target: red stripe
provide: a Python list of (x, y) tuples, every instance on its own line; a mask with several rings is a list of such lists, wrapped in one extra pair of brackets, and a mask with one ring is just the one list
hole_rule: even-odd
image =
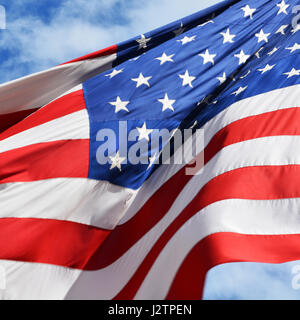
[[(116, 260), (141, 238), (150, 228), (155, 225), (170, 208), (175, 198), (180, 192), (189, 180), (191, 176), (176, 174), (171, 180), (167, 181), (161, 189), (152, 196), (150, 201), (147, 202), (133, 219), (129, 220), (126, 224), (116, 227), (103, 244), (100, 250), (95, 257), (97, 261), (97, 268), (103, 268), (114, 262)], [(89, 262), (93, 265), (95, 263), (93, 259)]]
[(113, 45), (113, 46), (97, 51), (83, 56), (72, 60), (65, 63), (63, 64), (65, 64), (82, 61), (85, 60), (93, 59), (98, 58), (104, 56), (106, 56), (117, 53), (117, 45)]
[(11, 182), (20, 182), (33, 181), (53, 178), (66, 177), (73, 177), (84, 178), (88, 177), (89, 159), (89, 139), (85, 140), (63, 140), (59, 141), (36, 144), (16, 149), (2, 153), (0, 159), (0, 184)]
[(292, 136), (296, 135), (300, 135), (300, 108), (290, 108), (270, 112), (241, 119), (230, 124), (222, 129), (214, 136), (205, 150), (205, 164), (218, 152), (223, 148), (229, 145), (243, 141), (270, 136), (277, 136), (288, 135)]
[(17, 112), (6, 114), (0, 114), (0, 137), (1, 135), (1, 133), (17, 123), (36, 111), (39, 108), (35, 108), (35, 109), (24, 110)]
[[(101, 268), (105, 267), (115, 261), (121, 256), (135, 243), (149, 231), (157, 222), (161, 220), (168, 211), (184, 187), (192, 177), (185, 174), (185, 167), (168, 181), (151, 197), (134, 217), (123, 225), (117, 227), (109, 236), (106, 240), (101, 249)], [(300, 135), (300, 108), (289, 108), (291, 109), (280, 110), (267, 113), (242, 119), (230, 124), (218, 132), (207, 146), (204, 152), (206, 163), (223, 148), (228, 145), (243, 141), (267, 136), (284, 135)]]
[[(19, 121), (22, 120), (22, 121), (11, 127), (0, 135), (0, 141), (5, 139), (11, 136), (31, 128), (45, 123), (52, 120), (62, 117), (85, 108), (85, 102), (83, 94), (83, 90), (78, 90), (62, 97), (58, 99), (39, 109), (35, 112), (25, 119), (19, 119)], [(1, 118), (0, 121), (1, 124)]]
[[(212, 180), (202, 189), (199, 195), (189, 204), (178, 218), (171, 224), (151, 250), (133, 277), (116, 298), (121, 299), (133, 298), (142, 281), (160, 252), (169, 240), (186, 221), (202, 208), (212, 202), (227, 198), (264, 199), (291, 198), (300, 196), (300, 191), (297, 182), (300, 178), (300, 166), (271, 166), (269, 167), (254, 167), (238, 169), (222, 175)], [(10, 151), (5, 154), (6, 163), (0, 158), (0, 171), (2, 182), (16, 181), (15, 177), (22, 177), (23, 181), (29, 181), (57, 176), (87, 176), (88, 168), (88, 141), (64, 141), (31, 146)], [(164, 193), (158, 192), (155, 200), (156, 206), (147, 212), (154, 217), (159, 211), (161, 205), (165, 211), (172, 204), (172, 200), (167, 199), (170, 195), (170, 189), (164, 189), (166, 185), (171, 186), (172, 193), (171, 198), (180, 192), (183, 186), (191, 177), (184, 176), (184, 172), (182, 177), (185, 181), (180, 181), (180, 173), (175, 175), (176, 180), (169, 179), (168, 184), (163, 186)], [(20, 240), (16, 245), (17, 251), (26, 248), (31, 250), (26, 257), (12, 254), (8, 259), (41, 262), (40, 253), (44, 250), (39, 246), (40, 234), (36, 237), (31, 232), (34, 243), (38, 243), (36, 247), (25, 245)], [(102, 246), (108, 246), (106, 241), (94, 251), (84, 263), (77, 263), (76, 267), (84, 264), (84, 268), (90, 270), (98, 269), (103, 267), (102, 257), (103, 259)], [(127, 239), (115, 238), (116, 242), (109, 242), (110, 253), (119, 246), (123, 245), (122, 241), (127, 241)], [(47, 258), (51, 260), (53, 264), (64, 265), (69, 265), (69, 261), (61, 262), (62, 257), (56, 261), (56, 256), (52, 257), (47, 252)], [(57, 157), (65, 152), (60, 151), (55, 155), (55, 151), (69, 145), (71, 146), (62, 158)], [(139, 227), (148, 222), (147, 215), (140, 217)], [(131, 241), (138, 229), (134, 229), (131, 234), (127, 232), (127, 236)], [(68, 251), (72, 248), (65, 248), (70, 244), (61, 240), (60, 245)], [(49, 240), (48, 236), (44, 232), (43, 237), (45, 245)], [(72, 161), (72, 169), (66, 166)], [(78, 147), (77, 143), (82, 143), (84, 147)], [(29, 149), (37, 147), (38, 152)], [(20, 161), (23, 150), (25, 155)], [(111, 259), (106, 256), (106, 263)], [(12, 153), (21, 151), (20, 155)], [(86, 156), (85, 160), (81, 159), (82, 155)], [(1, 225), (1, 232), (5, 232)], [(14, 252), (11, 245), (10, 252)], [(14, 169), (8, 170), (10, 166)], [(62, 144), (57, 147), (57, 143)], [(22, 228), (22, 232), (27, 229)]]
[[(48, 224), (48, 219), (0, 219), (0, 242), (0, 259), (20, 260), (34, 262), (45, 262), (58, 265), (88, 270), (96, 270), (102, 268), (102, 248), (106, 241), (102, 242), (104, 238), (103, 233), (106, 239), (112, 231), (107, 231), (73, 222), (71, 227), (63, 222), (52, 222)], [(128, 283), (116, 297), (116, 299), (132, 299), (136, 293), (142, 282), (161, 251), (171, 238), (185, 222), (207, 204), (220, 198), (274, 199), (300, 197), (300, 190), (298, 182), (300, 177), (300, 166), (285, 166), (281, 167), (258, 167), (241, 169), (218, 178), (204, 189), (200, 193), (160, 237)], [(54, 238), (58, 239), (55, 243), (55, 248), (59, 242), (59, 249), (56, 253), (52, 244)], [(248, 184), (241, 181), (248, 181), (248, 177), (258, 177), (252, 179), (255, 184), (251, 186), (252, 180)], [(77, 241), (82, 242), (80, 251), (76, 251)], [(77, 231), (75, 235), (71, 235), (72, 228)], [(56, 228), (56, 223), (60, 224), (57, 232)], [(228, 179), (233, 183), (227, 185)], [(77, 240), (73, 241), (74, 236)]]
[(185, 222), (202, 209), (208, 205), (217, 201), (228, 199), (259, 199), (263, 200), (272, 199), (295, 198), (300, 197), (299, 178), (300, 180), (300, 165), (291, 165), (289, 166), (274, 166), (250, 167), (234, 170), (223, 174), (210, 181), (164, 232), (152, 248), (136, 272), (127, 284), (115, 298), (119, 300), (133, 298), (145, 277), (161, 251), (172, 237)]
[(273, 263), (281, 263), (300, 259), (300, 235), (246, 235), (234, 233), (218, 233), (209, 236), (200, 241), (190, 252), (185, 259), (178, 271), (166, 298), (170, 300), (177, 299), (201, 299), (204, 287), (205, 277), (208, 271), (213, 267), (220, 264), (232, 262), (250, 262)]
[(34, 262), (53, 264), (80, 269), (84, 269), (87, 262), (104, 240), (110, 231), (102, 230), (95, 227), (73, 222), (47, 219), (23, 218), (0, 218), (0, 259)]

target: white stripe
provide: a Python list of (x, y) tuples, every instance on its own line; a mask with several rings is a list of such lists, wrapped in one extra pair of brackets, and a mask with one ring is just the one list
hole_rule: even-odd
[(112, 63), (116, 58), (116, 54), (115, 54), (94, 59), (81, 61), (62, 65), (28, 76), (0, 85), (0, 114), (5, 114), (28, 109), (38, 108), (46, 104), (55, 99), (69, 90), (90, 78), (111, 68), (112, 67)]
[[(195, 180), (196, 184), (193, 190), (197, 193), (212, 179), (224, 173), (237, 169), (245, 167), (256, 166), (283, 165), (300, 164), (300, 154), (297, 149), (300, 144), (300, 136), (272, 136), (268, 137), (264, 137), (251, 140), (248, 140), (227, 146), (207, 163), (199, 177), (194, 176), (191, 180)], [(191, 181), (192, 185), (195, 181)]]
[[(205, 145), (206, 147), (210, 141), (217, 132), (228, 125), (240, 119), (260, 114), (277, 110), (281, 110), (293, 107), (300, 107), (300, 101), (297, 93), (300, 89), (300, 85), (297, 85), (276, 90), (239, 101), (224, 110), (208, 122), (203, 126)], [(135, 216), (135, 215), (146, 202), (163, 184), (180, 170), (184, 165), (170, 165), (168, 166), (162, 166), (156, 170), (149, 180), (145, 182), (136, 198), (139, 201), (134, 201), (125, 216), (120, 222), (120, 224), (125, 223)]]
[(64, 299), (67, 292), (77, 278), (80, 273), (80, 270), (66, 268), (64, 267), (46, 264), (14, 261), (0, 260), (0, 300), (60, 300)]
[[(104, 269), (96, 271), (83, 271), (67, 296), (70, 298), (92, 298), (109, 299), (115, 296), (129, 280), (153, 245), (162, 233), (178, 215), (182, 210), (192, 199), (197, 191), (197, 186), (201, 180), (202, 176), (195, 176), (182, 192), (168, 213), (157, 225), (132, 247), (118, 260)], [(261, 161), (265, 165), (269, 163), (267, 162), (269, 149), (264, 147), (265, 153), (263, 157), (261, 153), (259, 159), (266, 159)], [(298, 156), (295, 151), (294, 158), (289, 156), (289, 161), (296, 163), (298, 162)], [(249, 147), (252, 141), (248, 141), (238, 144), (240, 145), (248, 143)], [(275, 163), (274, 155), (272, 155), (271, 164)], [(254, 147), (250, 146), (251, 152), (245, 154), (251, 155)], [(282, 137), (288, 139), (297, 139), (297, 137)], [(281, 158), (286, 165), (286, 157)], [(247, 166), (247, 162), (243, 160), (243, 166)], [(225, 156), (220, 162), (224, 165)], [(225, 150), (229, 150), (229, 146), (222, 151), (223, 155)], [(269, 147), (273, 150), (277, 150), (271, 146)], [(262, 140), (257, 138), (257, 142)], [(281, 163), (279, 158), (277, 163)], [(282, 138), (277, 136), (275, 139)], [(262, 138), (272, 140), (271, 138)], [(292, 150), (298, 150), (291, 147)], [(286, 154), (285, 150), (282, 155)], [(237, 155), (242, 153), (234, 153)], [(295, 145), (298, 142), (295, 140)], [(238, 159), (237, 162), (236, 166), (238, 166)], [(243, 152), (247, 152), (245, 149)]]
[[(0, 184), (0, 198), (1, 208), (0, 217), (10, 217), (43, 218), (73, 221), (107, 229), (113, 229), (127, 211), (131, 202), (137, 202), (135, 195), (140, 192), (111, 184), (108, 182), (89, 179), (73, 178), (60, 178), (38, 181)], [(300, 164), (300, 153), (296, 150), (300, 143), (300, 136), (281, 136), (277, 137), (267, 137), (243, 142), (226, 147), (221, 153), (210, 162), (200, 176), (195, 176), (187, 187), (182, 190), (181, 194), (175, 201), (173, 207), (184, 206), (197, 194), (206, 183), (218, 175), (228, 171), (247, 166)], [(247, 159), (243, 159), (243, 154), (247, 154)]]
[[(185, 226), (168, 245), (171, 251), (175, 247), (176, 252), (167, 251), (167, 257), (158, 256), (161, 268), (159, 282), (155, 277), (151, 284), (145, 289), (146, 285), (144, 281), (135, 299), (160, 299), (164, 298), (174, 276), (174, 269), (178, 270), (178, 266), (190, 248), (198, 241), (207, 225), (217, 225), (218, 230), (251, 234), (277, 234), (285, 234), (300, 233), (299, 212), (300, 199), (286, 199), (282, 200), (250, 201), (246, 200), (227, 200), (213, 205), (216, 213), (213, 218), (218, 221), (207, 220), (203, 222), (204, 216), (208, 218), (212, 214), (207, 210), (214, 210), (209, 207)], [(114, 297), (104, 294), (119, 283), (122, 279), (122, 274), (132, 267), (128, 262), (136, 259), (139, 251), (134, 250), (125, 262), (112, 265), (105, 269), (97, 271), (84, 271), (46, 264), (8, 261), (0, 261), (0, 265), (6, 269), (6, 290), (0, 290), (0, 296), (4, 299), (107, 299)], [(161, 259), (168, 259), (164, 265)], [(152, 268), (148, 276), (153, 275)], [(208, 231), (212, 231), (209, 226)], [(286, 220), (283, 219), (286, 214)]]
[[(114, 297), (130, 279), (160, 236), (180, 214), (187, 205), (197, 194), (204, 184), (219, 172), (219, 174), (236, 168), (245, 167), (252, 165), (273, 165), (300, 164), (300, 156), (296, 147), (300, 142), (300, 137), (270, 137), (247, 141), (227, 147), (214, 159), (215, 163), (211, 165), (210, 169), (206, 168), (202, 175), (194, 176), (181, 192), (166, 215), (145, 235), (120, 258), (109, 266), (101, 270), (90, 272), (85, 272), (81, 274), (68, 296), (72, 298), (83, 297), (86, 293), (84, 289), (81, 297), (82, 288), (89, 288), (88, 298), (95, 299), (110, 299)], [(248, 154), (245, 160), (243, 154)], [(103, 285), (104, 290), (98, 290)], [(214, 170), (211, 174), (210, 170)], [(278, 145), (278, 148), (273, 147)], [(222, 169), (224, 165), (225, 169)]]
[[(207, 230), (211, 233), (217, 230), (243, 233), (248, 234), (287, 234), (300, 233), (299, 214), (300, 199), (286, 199), (282, 200), (252, 201), (246, 200), (228, 200), (217, 203), (207, 208), (200, 214), (196, 216), (180, 230), (168, 245), (160, 256), (155, 265), (150, 272), (137, 294), (135, 299), (161, 299), (165, 297), (178, 266), (195, 243), (197, 243)], [(125, 261), (121, 264), (114, 264), (104, 271), (84, 271), (46, 264), (9, 261), (0, 261), (0, 267), (4, 267), (6, 278), (6, 288), (0, 291), (0, 299), (20, 299), (93, 299), (100, 298), (109, 299), (110, 297), (100, 293), (115, 287), (123, 271), (131, 268), (131, 264), (127, 265)], [(136, 257), (133, 251), (130, 257), (133, 261)], [(146, 289), (146, 284), (150, 281), (151, 276), (151, 282)], [(211, 225), (217, 226), (213, 231)], [(160, 268), (160, 274), (157, 273)], [(87, 279), (91, 281), (82, 281)]]
[(231, 199), (218, 202), (206, 207), (184, 224), (172, 238), (161, 252), (155, 262), (137, 293), (134, 299), (164, 299), (166, 296), (177, 271), (184, 259), (193, 247), (202, 239), (212, 234), (220, 232), (230, 232), (243, 234), (260, 235), (273, 235), (296, 234), (300, 234), (300, 215), (299, 211), (300, 199), (266, 200), (247, 200)]
[[(67, 297), (86, 298), (93, 298), (108, 299), (114, 297), (128, 281), (160, 235), (178, 215), (186, 205), (186, 204), (190, 202), (194, 196), (194, 190), (202, 176), (195, 176), (182, 192), (166, 216), (149, 232), (119, 259), (111, 265), (101, 270), (92, 272), (88, 271), (82, 272), (78, 280), (72, 288), (67, 296)], [(297, 163), (297, 154), (294, 159), (293, 157), (287, 156), (282, 158), (285, 163), (287, 158), (289, 161)], [(265, 165), (267, 164), (267, 155), (264, 155), (266, 160), (262, 160)], [(248, 162), (244, 160), (243, 164), (238, 165), (240, 166), (246, 166)], [(276, 162), (273, 155), (271, 164)], [(227, 148), (229, 151), (229, 146), (222, 151), (222, 155)], [(260, 155), (259, 159), (263, 159), (261, 155)], [(260, 140), (258, 138), (256, 142)], [(285, 155), (286, 151), (283, 152)], [(277, 139), (281, 137), (276, 137)]]
[(44, 218), (71, 221), (99, 227), (105, 229), (113, 229), (126, 211), (135, 192), (130, 189), (114, 185), (108, 182), (89, 179), (63, 178), (30, 182), (0, 184), (0, 200), (1, 206), (0, 217), (35, 218)]
[[(295, 136), (287, 137), (279, 137), (269, 137), (247, 141), (226, 147), (223, 151), (208, 164), (202, 175), (194, 177), (191, 182), (187, 185), (177, 199), (168, 213), (156, 226), (122, 257), (113, 264), (102, 270), (91, 272), (85, 272), (78, 278), (80, 279), (71, 292), (70, 297), (77, 296), (84, 286), (90, 286), (89, 297), (105, 299), (111, 298), (117, 294), (121, 288), (125, 285), (161, 234), (178, 215), (182, 210), (192, 199), (203, 185), (214, 176), (241, 166), (258, 165), (300, 163), (299, 155), (296, 148), (299, 144), (299, 137)], [(8, 193), (4, 193), (4, 199), (10, 199), (10, 203), (1, 202), (4, 208), (14, 208), (11, 203), (18, 203), (20, 207), (28, 208), (28, 212), (33, 207), (33, 203), (36, 203), (36, 214), (39, 215), (38, 207), (48, 206), (47, 210), (41, 210), (51, 217), (52, 213), (49, 207), (53, 203), (57, 203), (57, 199), (53, 195), (53, 202), (47, 199), (50, 193), (47, 188), (51, 188), (51, 184), (44, 188), (41, 187), (42, 182), (39, 183), (30, 183), (20, 184), (23, 191), (17, 189), (13, 192), (15, 184), (11, 184), (12, 194), (8, 188)], [(89, 218), (86, 208), (89, 206), (88, 200), (85, 205), (78, 207), (78, 211), (73, 211), (71, 219), (77, 219), (87, 214), (87, 220), (82, 221), (87, 224), (89, 219), (96, 213), (94, 211)], [(68, 203), (72, 203), (73, 208), (77, 206), (81, 199), (74, 203), (66, 196), (65, 201), (61, 203), (61, 211), (66, 210), (62, 217), (64, 217), (72, 212), (72, 205), (69, 212), (64, 206)], [(92, 225), (105, 226), (101, 214), (98, 222), (90, 220)], [(112, 220), (111, 229), (124, 213), (122, 210), (121, 215)], [(115, 271), (122, 269), (118, 276), (114, 276), (114, 281), (110, 280)], [(98, 289), (100, 282), (106, 288), (100, 293)], [(25, 195), (16, 201), (15, 194), (23, 194)], [(100, 197), (99, 207), (107, 202)], [(33, 186), (33, 189), (28, 187), (27, 192), (24, 192), (24, 186), (29, 186)], [(116, 211), (104, 208), (103, 213)], [(33, 209), (29, 214), (29, 217), (35, 216)], [(94, 200), (98, 197), (101, 192), (94, 194)], [(243, 159), (243, 154), (247, 154), (247, 161)], [(57, 192), (57, 194), (67, 194), (67, 192)], [(119, 205), (117, 200), (112, 206)], [(78, 193), (82, 192), (83, 184)], [(63, 212), (57, 212), (58, 217)], [(39, 195), (38, 191), (45, 192)], [(10, 216), (6, 212), (4, 216)], [(62, 190), (57, 187), (56, 191)], [(65, 186), (69, 191), (69, 186)], [(28, 203), (24, 202), (28, 198)], [(36, 199), (40, 197), (40, 202)], [(63, 188), (63, 184), (59, 187)], [(76, 189), (72, 186), (72, 190)], [(108, 194), (108, 198), (112, 195)]]
[(79, 84), (67, 91), (63, 94), (57, 98), (57, 99), (61, 97), (77, 91), (79, 91), (83, 89), (83, 85), (81, 84)]
[(53, 141), (62, 140), (89, 139), (89, 120), (87, 110), (83, 109), (40, 125), (21, 132), (5, 139), (0, 142), (0, 153), (34, 144)]
[(300, 85), (295, 85), (289, 87), (275, 90), (241, 100), (231, 105), (205, 124), (203, 128), (205, 131), (205, 147), (215, 134), (223, 128), (236, 121), (247, 117), (261, 114), (277, 110), (282, 110), (293, 107), (296, 108), (300, 107), (299, 93)]
[(50, 101), (48, 104), (59, 99), (60, 98), (61, 98), (69, 94), (74, 93), (74, 92), (79, 91), (83, 89), (83, 85), (81, 84), (78, 85), (65, 92), (61, 95)]
[[(134, 200), (131, 204), (123, 218), (120, 220), (119, 225), (123, 224), (130, 220), (142, 207), (145, 203), (160, 187), (180, 170), (186, 164), (171, 164), (167, 165), (161, 165), (151, 176), (141, 187)], [(176, 160), (181, 158), (182, 155), (181, 150), (177, 150), (174, 155), (170, 163), (180, 163)], [(190, 151), (192, 148), (192, 139), (187, 139), (185, 146), (185, 151)], [(184, 160), (188, 163), (193, 159), (191, 151), (186, 154), (190, 154), (190, 158)]]

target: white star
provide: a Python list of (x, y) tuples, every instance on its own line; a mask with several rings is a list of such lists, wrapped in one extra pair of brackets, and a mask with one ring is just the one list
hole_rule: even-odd
[(150, 140), (149, 135), (154, 131), (151, 129), (147, 129), (146, 124), (146, 122), (144, 122), (143, 126), (141, 128), (137, 127), (136, 129), (137, 129), (139, 133), (139, 137), (138, 141), (143, 140), (141, 139), (146, 139), (148, 141)]
[(258, 43), (262, 42), (263, 41), (268, 42), (268, 37), (270, 34), (271, 33), (267, 33), (265, 34), (263, 30), (262, 28), (260, 31), (261, 32), (254, 35), (258, 38)]
[(252, 10), (249, 6), (250, 5), (247, 5), (244, 7), (240, 9), (244, 11), (244, 16), (245, 18), (249, 16), (251, 20), (252, 18), (253, 20), (253, 13), (257, 10), (253, 8)]
[(282, 2), (276, 5), (276, 6), (280, 8), (277, 14), (278, 15), (281, 13), (283, 13), (287, 15), (288, 14), (286, 10), (289, 6), (290, 5), (286, 4), (284, 0), (282, 0)]
[(200, 56), (204, 59), (203, 64), (205, 64), (211, 62), (213, 65), (214, 63), (214, 59), (216, 56), (216, 54), (210, 54), (208, 48), (204, 54), (199, 54), (199, 56)]
[(174, 62), (172, 58), (175, 54), (169, 55), (169, 56), (164, 52), (161, 57), (155, 58), (155, 59), (160, 61), (160, 65), (162, 65), (166, 62)]
[(220, 81), (220, 85), (224, 83), (227, 79), (227, 77), (225, 71), (222, 76), (223, 77), (218, 77), (216, 78)]
[(257, 70), (259, 71), (263, 74), (268, 71), (272, 70), (273, 69), (275, 65), (271, 65), (267, 64), (264, 68), (260, 69)]
[(169, 99), (168, 95), (166, 94), (168, 93), (166, 93), (164, 98), (162, 99), (158, 99), (159, 102), (163, 104), (162, 112), (163, 111), (164, 111), (168, 109), (172, 110), (173, 112), (174, 110), (173, 104), (177, 101), (175, 100)]
[(127, 159), (124, 157), (120, 157), (119, 152), (120, 151), (118, 151), (115, 156), (109, 156), (110, 159), (112, 163), (111, 164), (110, 170), (114, 169), (116, 167), (120, 170), (118, 171), (122, 171), (121, 168), (121, 163), (125, 161)]
[(267, 53), (269, 56), (273, 55), (274, 53), (278, 51), (279, 48), (275, 47), (273, 50)]
[(291, 68), (293, 69), (289, 72), (283, 74), (289, 76), (286, 78), (289, 78), (295, 76), (299, 76), (300, 74), (300, 69), (298, 70), (295, 69), (295, 68)]
[(122, 101), (119, 96), (117, 97), (115, 102), (108, 102), (112, 105), (115, 106), (115, 113), (116, 113), (122, 110), (129, 112), (128, 108), (127, 110), (127, 105), (131, 102), (127, 101)]
[(120, 70), (115, 69), (109, 74), (105, 75), (106, 77), (110, 77), (110, 79), (114, 77), (120, 73), (122, 73), (124, 69), (120, 69)]
[(183, 28), (183, 23), (181, 22), (180, 28), (173, 31), (173, 34), (174, 32), (175, 36), (178, 36), (182, 34), (185, 30), (184, 26)]
[(142, 73), (140, 73), (138, 78), (133, 78), (130, 80), (137, 82), (136, 87), (137, 88), (141, 86), (141, 85), (145, 85), (149, 87), (150, 87), (150, 85), (148, 81), (152, 78), (152, 76), (146, 77), (144, 77)]
[(179, 40), (176, 41), (183, 43), (181, 44), (184, 45), (187, 43), (191, 42), (195, 40), (196, 36), (192, 36), (192, 37), (185, 36), (183, 39)]
[(152, 39), (150, 38), (146, 38), (145, 35), (142, 34), (140, 39), (135, 40), (138, 42), (139, 46), (139, 48), (137, 49), (147, 48), (147, 43)]
[(245, 54), (243, 50), (240, 50), (242, 51), (238, 54), (235, 54), (234, 56), (239, 59), (239, 65), (243, 64), (244, 63), (249, 59), (250, 55)]
[(221, 32), (220, 34), (224, 37), (223, 44), (228, 43), (226, 42), (232, 43), (235, 41), (233, 40), (236, 36), (237, 35), (230, 34), (230, 32), (229, 27), (226, 32)]
[(300, 45), (297, 43), (295, 43), (292, 47), (286, 48), (286, 50), (290, 50), (291, 52), (289, 53), (293, 53), (293, 52), (300, 49)]
[(232, 95), (238, 96), (240, 94), (246, 90), (248, 86), (244, 87), (241, 87), (236, 91), (231, 94)]
[(179, 76), (182, 80), (183, 79), (182, 87), (183, 86), (189, 85), (192, 89), (193, 88), (192, 81), (193, 81), (197, 78), (193, 76), (190, 76), (188, 71), (187, 69), (184, 75), (179, 74)]
[(276, 32), (275, 34), (280, 33), (283, 35), (285, 35), (285, 29), (289, 26), (287, 25), (282, 25)]

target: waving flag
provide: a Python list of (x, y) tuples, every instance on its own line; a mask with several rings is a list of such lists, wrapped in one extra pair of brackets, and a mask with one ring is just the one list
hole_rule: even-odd
[[(0, 265), (6, 273), (6, 289), (0, 291), (3, 299), (88, 299), (201, 299), (207, 271), (216, 265), (228, 262), (243, 261), (278, 263), (300, 259), (299, 183), (300, 179), (300, 90), (300, 29), (292, 12), (298, 1), (236, 0), (227, 1), (161, 28), (125, 42), (47, 70), (0, 86), (0, 198), (1, 208), (0, 231)], [(140, 148), (151, 145), (157, 131), (164, 130), (182, 132), (186, 129), (204, 130), (204, 168), (198, 169), (200, 174), (188, 175), (185, 164), (161, 164), (160, 155), (166, 145), (160, 144), (142, 154), (147, 161), (132, 164), (124, 154), (139, 143)], [(117, 140), (109, 143), (105, 132), (115, 132)], [(126, 137), (129, 132), (136, 132), (135, 138)]]

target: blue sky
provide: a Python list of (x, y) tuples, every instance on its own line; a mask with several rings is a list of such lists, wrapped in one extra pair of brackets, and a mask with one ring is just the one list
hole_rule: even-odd
[(0, 30), (0, 48), (1, 52), (0, 71), (0, 83), (51, 67), (82, 55), (92, 52), (127, 39), (183, 17), (219, 1), (205, 0), (198, 1), (194, 0), (173, 0), (170, 6), (170, 0), (88, 0), (44, 0), (40, 1), (32, 0), (0, 0), (0, 4), (6, 8), (7, 22), (7, 30)]
[[(80, 56), (122, 41), (160, 26), (202, 9), (220, 1), (214, 0), (106, 0), (44, 0), (40, 1), (32, 0), (0, 0), (0, 4), (6, 8), (7, 30), (0, 30), (0, 83), (15, 79), (22, 76), (48, 68)], [(297, 279), (292, 272), (294, 265), (300, 265), (299, 261), (277, 265), (250, 263), (233, 263), (216, 267), (208, 273), (204, 295), (204, 299), (300, 299), (300, 289), (296, 290), (292, 285), (293, 278), (297, 285)]]

